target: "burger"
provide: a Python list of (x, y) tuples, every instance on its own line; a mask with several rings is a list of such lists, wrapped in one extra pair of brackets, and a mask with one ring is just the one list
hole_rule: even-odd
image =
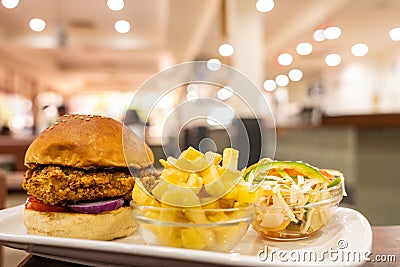
[(153, 168), (154, 157), (150, 147), (131, 130), (116, 120), (102, 116), (66, 114), (42, 132), (31, 144), (27, 150), (25, 157), (25, 164), (28, 168), (25, 174), (22, 186), (26, 190), (28, 195), (23, 214), (23, 220), (29, 234), (33, 234), (73, 238), (100, 240), (110, 240), (130, 235), (137, 229), (130, 213), (129, 202), (132, 198), (132, 190), (136, 179), (141, 179), (148, 184), (155, 180), (158, 175)]

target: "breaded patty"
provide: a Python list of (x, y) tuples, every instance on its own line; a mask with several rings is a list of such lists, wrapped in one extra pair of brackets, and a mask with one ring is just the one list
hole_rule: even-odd
[(90, 201), (113, 197), (124, 196), (126, 200), (131, 198), (131, 194), (134, 184), (134, 179), (130, 174), (128, 169), (120, 168), (101, 169), (87, 170), (75, 168), (58, 166), (39, 166), (34, 169), (27, 171), (22, 185), (29, 195), (35, 196), (45, 203), (53, 205), (65, 205), (68, 203), (73, 203), (83, 201)]

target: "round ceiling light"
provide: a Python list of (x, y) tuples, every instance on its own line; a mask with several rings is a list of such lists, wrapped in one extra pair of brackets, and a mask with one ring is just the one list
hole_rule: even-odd
[(341, 56), (337, 54), (330, 54), (326, 56), (325, 61), (326, 65), (331, 66), (336, 66), (340, 64), (341, 62)]
[(264, 89), (269, 92), (271, 92), (275, 90), (276, 88), (276, 82), (274, 80), (268, 79), (270, 80), (266, 80), (263, 85)]
[(118, 20), (115, 24), (115, 30), (119, 33), (126, 33), (130, 31), (131, 26), (129, 22), (125, 20)]
[(368, 53), (369, 49), (367, 45), (363, 43), (359, 43), (352, 46), (351, 51), (354, 56), (360, 57), (366, 55)]
[(288, 75), (290, 80), (293, 81), (300, 81), (302, 79), (303, 75), (302, 71), (298, 69), (293, 69), (289, 71)]
[(390, 30), (389, 34), (390, 38), (394, 41), (400, 41), (400, 27), (396, 28), (394, 28)]
[(307, 55), (311, 54), (313, 50), (313, 46), (309, 43), (305, 42), (303, 43), (299, 43), (296, 48), (296, 52), (300, 55)]
[(234, 51), (234, 47), (230, 44), (223, 44), (219, 46), (219, 54), (222, 56), (227, 57), (232, 55)]
[(29, 25), (32, 31), (40, 32), (44, 30), (46, 26), (46, 22), (42, 19), (38, 18), (34, 18), (30, 20)]
[(218, 71), (221, 67), (222, 64), (220, 60), (215, 58), (208, 60), (207, 63), (207, 68), (211, 71)]
[(329, 27), (324, 30), (324, 37), (329, 40), (334, 40), (339, 38), (341, 34), (341, 29), (339, 27), (333, 26), (331, 27)]
[(279, 64), (283, 66), (287, 66), (291, 64), (293, 62), (293, 58), (291, 54), (287, 53), (281, 53), (278, 57), (277, 59)]
[(275, 79), (275, 81), (277, 85), (282, 87), (287, 86), (289, 82), (289, 77), (288, 79), (287, 75), (281, 74), (282, 75), (278, 75)]
[(107, 6), (110, 7), (108, 8), (114, 11), (118, 11), (123, 9), (124, 7), (124, 1), (122, 0), (108, 0), (107, 2)]
[(313, 39), (318, 42), (324, 41), (325, 39), (324, 30), (320, 29), (316, 30), (313, 34)]
[(195, 91), (198, 92), (198, 85), (193, 83), (191, 83), (187, 86), (186, 90), (187, 88), (187, 92)]
[(190, 102), (196, 102), (198, 100), (199, 96), (197, 91), (189, 91), (191, 92), (187, 92), (186, 99)]
[(2, 4), (5, 8), (10, 9), (12, 9), (18, 6), (19, 2), (19, 0), (2, 0)]
[(224, 86), (223, 88), (219, 89), (217, 93), (217, 97), (221, 100), (226, 100), (233, 96), (234, 92), (233, 94), (233, 88), (229, 86)]
[(258, 0), (256, 3), (256, 8), (259, 12), (263, 12), (263, 13), (271, 11), (274, 7), (274, 1), (272, 0)]

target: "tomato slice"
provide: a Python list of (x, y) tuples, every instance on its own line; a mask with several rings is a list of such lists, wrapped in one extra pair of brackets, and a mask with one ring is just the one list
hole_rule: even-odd
[(272, 169), (270, 169), (267, 173), (268, 175), (280, 177), (280, 175), (278, 171), (274, 168)]
[(41, 212), (66, 212), (68, 211), (67, 208), (63, 207), (46, 204), (41, 201), (35, 197), (33, 196), (29, 196), (26, 201), (25, 206), (28, 210), (29, 209)]
[(320, 172), (326, 177), (332, 180), (335, 178), (330, 172), (329, 174), (329, 170), (324, 169), (320, 169)]
[[(302, 175), (302, 174), (294, 169), (285, 168), (284, 170), (289, 176), (296, 177), (298, 175)], [(276, 168), (271, 168), (268, 172), (267, 174), (272, 176), (276, 176), (281, 177), (280, 173), (279, 172)]]
[(294, 169), (286, 169), (288, 168), (284, 169), (284, 170), (289, 176), (293, 177), (297, 177), (299, 175), (304, 175)]

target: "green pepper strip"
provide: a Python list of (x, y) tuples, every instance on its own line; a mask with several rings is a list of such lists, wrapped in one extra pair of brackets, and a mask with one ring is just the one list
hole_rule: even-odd
[(319, 170), (312, 166), (308, 164), (300, 162), (280, 161), (273, 161), (269, 162), (263, 163), (255, 167), (244, 174), (244, 180), (248, 182), (248, 177), (250, 173), (254, 172), (255, 177), (254, 181), (261, 182), (265, 180), (264, 177), (259, 179), (260, 174), (269, 170), (270, 169), (282, 169), (280, 170), (288, 169), (292, 169), (308, 178), (312, 178), (319, 179), (325, 182), (330, 182)]
[(327, 188), (329, 188), (333, 187), (337, 185), (341, 182), (341, 178), (339, 177), (337, 178), (328, 185)]

